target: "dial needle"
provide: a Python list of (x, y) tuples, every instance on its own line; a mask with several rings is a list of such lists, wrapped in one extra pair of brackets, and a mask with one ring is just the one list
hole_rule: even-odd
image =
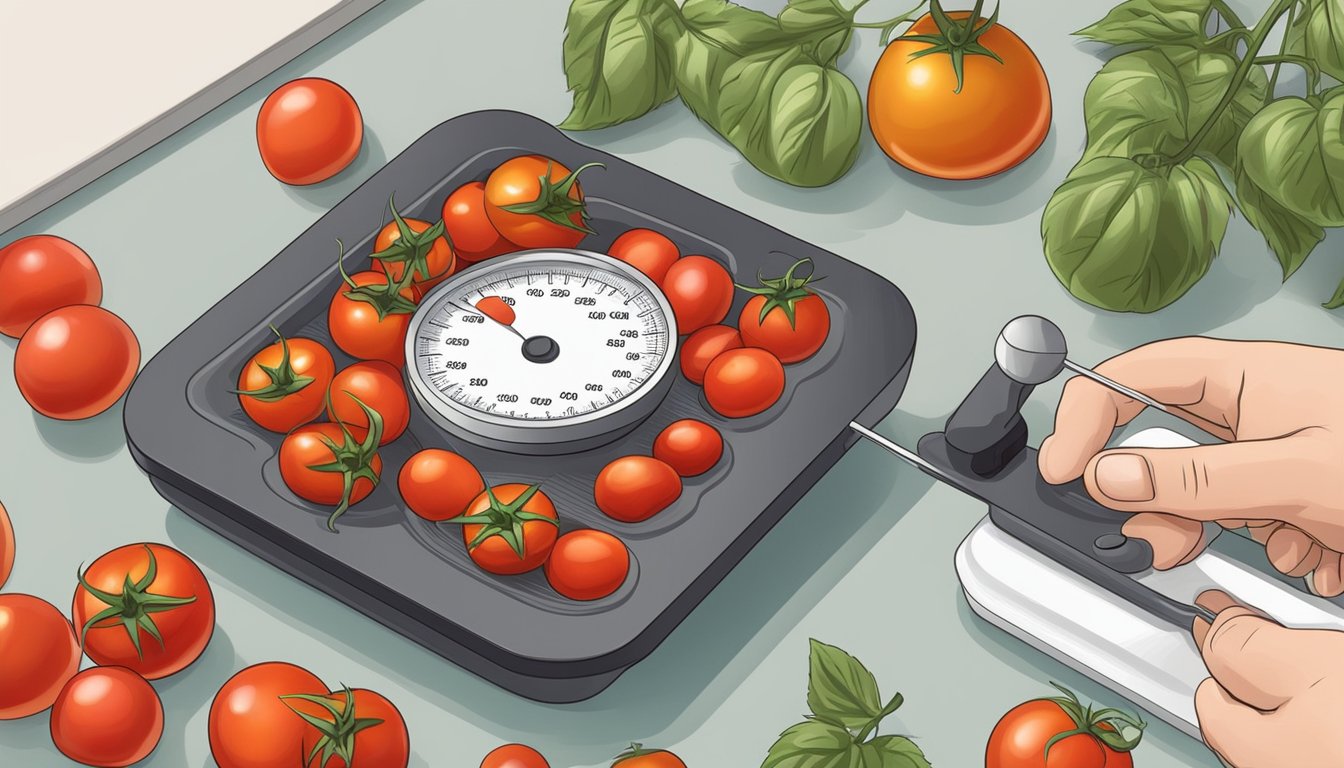
[(510, 324), (505, 323), (494, 317), (490, 313), (484, 312), (456, 302), (450, 302), (455, 306), (469, 313), (490, 319), (493, 322), (507, 329), (516, 335), (521, 339), (526, 340), (525, 336)]

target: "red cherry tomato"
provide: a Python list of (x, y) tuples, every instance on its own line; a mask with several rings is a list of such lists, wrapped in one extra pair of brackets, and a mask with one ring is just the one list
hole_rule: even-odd
[[(332, 298), (328, 313), (329, 331), (338, 347), (353, 357), (368, 360), (382, 360), (400, 368), (405, 362), (405, 337), (420, 294), (412, 285), (395, 294), (390, 291), (388, 276), (380, 271), (358, 272), (348, 278), (351, 284), (343, 285)], [(352, 291), (373, 295), (374, 302), (353, 299), (346, 295)], [(379, 308), (385, 310), (380, 318)]]
[(519, 744), (509, 744), (497, 748), (489, 753), (481, 763), (480, 768), (550, 768), (549, 764), (543, 756), (533, 748)]
[[(328, 528), (334, 531), (336, 520), (351, 506), (366, 498), (374, 489), (374, 482), (360, 473), (371, 473), (376, 477), (381, 477), (382, 459), (373, 445), (371, 450), (365, 442), (373, 442), (373, 435), (346, 436), (338, 423), (320, 423), (305, 426), (288, 435), (282, 443), (278, 457), (281, 476), (287, 487), (298, 496), (313, 503), (338, 507), (328, 520)], [(319, 469), (337, 462), (344, 464), (354, 481), (347, 486), (344, 472)], [(327, 442), (336, 444), (341, 455), (335, 455)]]
[(336, 83), (321, 78), (302, 78), (284, 84), (271, 93), (262, 105), (257, 118), (256, 135), (261, 158), (268, 171), (279, 181), (293, 185), (310, 185), (330, 179), (350, 165), (359, 153), (363, 140), (362, 115), (353, 97)]
[[(345, 691), (332, 692), (324, 697), (335, 712), (311, 701), (286, 699), (295, 708), (329, 723), (336, 722), (336, 713), (359, 720), (366, 719), (380, 722), (353, 732), (347, 737), (352, 747), (349, 764), (337, 754), (325, 762), (321, 762), (320, 753), (324, 746), (321, 732), (311, 726), (305, 733), (302, 753), (306, 758), (317, 747), (320, 754), (305, 764), (310, 768), (390, 768), (406, 768), (409, 762), (410, 749), (409, 736), (404, 718), (394, 704), (380, 694), (364, 689), (353, 689), (348, 697)], [(353, 713), (346, 709), (353, 697)]]
[(687, 768), (686, 764), (678, 757), (672, 753), (665, 750), (647, 749), (638, 744), (633, 744), (629, 750), (617, 757), (610, 768)]
[(12, 571), (15, 558), (16, 544), (12, 523), (3, 505), (0, 503), (0, 588), (4, 585)]
[[(559, 162), (537, 155), (524, 155), (505, 161), (490, 174), (485, 183), (485, 207), (488, 218), (496, 230), (508, 241), (522, 248), (573, 248), (587, 235), (586, 211), (582, 190), (577, 181), (578, 174), (595, 164), (583, 166), (573, 172)], [(519, 211), (519, 206), (535, 210)]]
[[(1111, 720), (1081, 720), (1067, 712), (1062, 704), (1077, 705), (1077, 717), (1084, 718), (1088, 712), (1101, 711), (1107, 715), (1114, 715), (1114, 709), (1084, 710), (1071, 692), (1063, 689), (1067, 697), (1028, 701), (1010, 710), (996, 725), (990, 736), (986, 750), (985, 768), (1133, 768), (1132, 754), (1108, 746), (1097, 734), (1104, 731), (1115, 731), (1114, 721), (1136, 730), (1131, 746), (1137, 746), (1142, 734), (1141, 723), (1128, 715), (1123, 715), (1129, 722)], [(1074, 733), (1050, 745), (1047, 758), (1046, 746), (1056, 735)]]
[(586, 529), (569, 532), (559, 538), (545, 564), (545, 574), (548, 581), (559, 594), (573, 600), (588, 601), (600, 599), (614, 593), (627, 579), (630, 563), (628, 550), (620, 540), (610, 534), (595, 530)]
[(698, 385), (703, 384), (705, 372), (712, 360), (726, 350), (743, 347), (743, 341), (737, 329), (724, 325), (710, 325), (693, 332), (682, 344), (679, 359), (679, 364), (683, 374), (687, 379)]
[(124, 667), (103, 666), (85, 670), (72, 678), (61, 691), (53, 707), (50, 722), (51, 737), (58, 750), (68, 758), (85, 765), (106, 768), (118, 768), (131, 765), (147, 757), (157, 746), (163, 733), (164, 715), (161, 700), (152, 686), (141, 676)]
[(385, 361), (377, 360), (352, 364), (335, 375), (331, 384), (328, 416), (332, 421), (343, 423), (359, 436), (369, 429), (368, 419), (351, 394), (383, 418), (383, 432), (380, 445), (391, 443), (403, 434), (409, 422), (410, 406), (400, 370)]
[(785, 378), (783, 366), (776, 357), (766, 350), (757, 348), (730, 349), (715, 358), (707, 368), (704, 381), (705, 397), (711, 407), (721, 415), (731, 418), (741, 418), (761, 413), (776, 403), (784, 392)]
[(461, 515), (473, 501), (485, 491), (485, 483), (479, 471), (468, 460), (457, 454), (443, 449), (425, 449), (413, 455), (401, 469), (398, 479), (398, 488), (405, 503), (418, 516), (431, 521), (441, 521)]
[(78, 640), (70, 623), (58, 609), (43, 600), (25, 594), (0, 594), (0, 679), (0, 720), (12, 720), (35, 714), (52, 706), (63, 687), (76, 674), (82, 656)]
[(722, 322), (733, 304), (734, 286), (731, 275), (719, 262), (704, 256), (692, 255), (681, 258), (670, 266), (661, 285), (674, 311), (678, 335), (688, 335), (704, 327)]
[(240, 373), (238, 384), (239, 399), (244, 412), (258, 425), (273, 432), (286, 433), (317, 418), (322, 411), (336, 369), (331, 353), (317, 341), (304, 338), (285, 339), (281, 336), (279, 341), (263, 349), (253, 356)]
[[(550, 554), (558, 536), (557, 524), (558, 516), (551, 500), (535, 486), (514, 483), (495, 486), (478, 496), (467, 509), (463, 518), (452, 518), (455, 522), (476, 516), (481, 522), (463, 524), (463, 538), (472, 559), (484, 570), (498, 575), (511, 575), (529, 572), (541, 566)], [(500, 533), (512, 529), (515, 522), (521, 523), (522, 535), (517, 551)], [(514, 516), (518, 510), (551, 520), (524, 519)]]
[(608, 254), (637, 268), (657, 284), (661, 285), (669, 269), (680, 257), (680, 251), (670, 239), (655, 231), (643, 228), (630, 230), (618, 237), (608, 250)]
[(295, 768), (302, 765), (307, 753), (303, 751), (304, 742), (315, 729), (301, 718), (289, 704), (295, 700), (280, 697), (295, 695), (324, 695), (329, 691), (321, 680), (309, 671), (288, 663), (268, 662), (245, 668), (227, 681), (214, 696), (208, 715), (208, 738), (212, 756), (219, 768)]
[(94, 263), (82, 249), (65, 239), (50, 235), (35, 235), (18, 239), (0, 249), (0, 302), (0, 333), (17, 339), (40, 317), (55, 309), (73, 305), (98, 305), (102, 297), (102, 282)]
[(644, 456), (625, 456), (611, 462), (603, 468), (596, 479), (594, 493), (596, 505), (603, 513), (616, 520), (629, 523), (642, 522), (668, 507), (680, 497), (682, 489), (681, 478), (669, 464), (658, 459)]
[(139, 367), (140, 347), (134, 334), (122, 319), (102, 308), (88, 305), (77, 305), (54, 310), (33, 323), (18, 344), (14, 359), (15, 378), (21, 393), (33, 409), (53, 419), (76, 420), (92, 417), (112, 407), (128, 389)]
[(503, 237), (491, 222), (486, 212), (484, 182), (470, 182), (458, 188), (445, 199), (442, 210), (442, 215), (446, 229), (457, 252), (458, 258), (465, 262), (474, 263), (515, 250), (516, 246)]
[[(426, 244), (421, 236), (434, 226), (430, 222), (413, 218), (402, 218), (408, 228), (416, 236), (413, 242), (393, 250), (388, 250), (401, 241), (401, 231), (395, 220), (385, 225), (375, 239), (373, 261), (377, 268), (388, 274), (393, 282), (399, 282), (405, 274), (408, 262), (414, 255), (414, 249), (420, 249), (422, 262), (416, 265), (413, 283), (423, 292), (447, 279), (456, 269), (456, 255), (446, 239), (442, 236), (435, 237)], [(386, 254), (389, 258), (381, 257), (377, 254)]]
[(794, 273), (808, 259), (804, 259), (794, 263), (781, 278), (762, 280), (759, 287), (747, 289), (756, 294), (744, 307), (739, 318), (739, 329), (744, 345), (766, 349), (786, 364), (799, 362), (810, 357), (820, 349), (829, 334), (830, 316), (825, 301), (808, 287), (813, 277), (795, 278)]
[(653, 456), (674, 468), (683, 478), (702, 474), (718, 463), (723, 453), (723, 441), (719, 432), (709, 424), (693, 419), (684, 419), (672, 423), (656, 437), (653, 447)]

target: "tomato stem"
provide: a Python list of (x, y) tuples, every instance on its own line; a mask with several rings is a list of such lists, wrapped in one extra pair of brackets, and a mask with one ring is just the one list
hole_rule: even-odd
[(258, 367), (269, 377), (271, 383), (266, 386), (255, 390), (230, 390), (233, 394), (252, 397), (262, 402), (270, 403), (277, 402), (305, 388), (315, 380), (311, 377), (298, 375), (292, 367), (290, 351), (285, 338), (273, 324), (268, 327), (279, 339), (282, 349), (282, 358), (277, 366), (269, 367), (257, 363)]
[[(577, 182), (580, 173), (591, 167), (605, 167), (603, 163), (591, 162), (580, 166), (558, 181), (553, 182), (551, 178), (555, 162), (548, 160), (545, 173), (538, 177), (540, 190), (537, 198), (530, 202), (501, 206), (502, 210), (521, 215), (536, 215), (554, 224), (589, 234), (596, 234), (587, 224), (590, 218), (581, 194), (577, 200), (568, 195)], [(571, 216), (577, 212), (581, 220), (576, 225)]]
[(158, 641), (162, 649), (164, 640), (150, 614), (168, 611), (180, 606), (192, 603), (196, 600), (196, 596), (174, 597), (156, 594), (148, 591), (157, 576), (157, 560), (149, 544), (144, 544), (148, 560), (146, 572), (138, 582), (132, 582), (128, 570), (120, 594), (113, 594), (93, 587), (86, 579), (86, 572), (77, 571), (78, 582), (87, 592), (109, 606), (84, 622), (81, 632), (81, 650), (85, 647), (88, 631), (104, 621), (117, 620), (124, 627), (137, 653), (138, 658), (143, 659), (143, 652), (139, 635), (142, 630)]
[(1073, 692), (1055, 682), (1050, 683), (1065, 696), (1043, 699), (1057, 704), (1075, 724), (1075, 729), (1057, 734), (1048, 741), (1044, 748), (1044, 757), (1047, 761), (1051, 748), (1060, 741), (1077, 735), (1087, 735), (1105, 747), (1117, 752), (1128, 752), (1137, 747), (1147, 726), (1142, 720), (1130, 714), (1114, 708), (1095, 710), (1090, 706), (1085, 708)]
[[(279, 697), (294, 713), (322, 734), (305, 760), (304, 766), (312, 764), (315, 757), (321, 754), (321, 759), (316, 765), (325, 768), (333, 756), (339, 756), (348, 767), (352, 764), (355, 744), (355, 735), (365, 729), (383, 723), (383, 719), (371, 718), (360, 718), (356, 717), (353, 691), (347, 686), (343, 686), (344, 700), (338, 710), (336, 705), (337, 699), (331, 696), (317, 696), (309, 694), (287, 694)], [(288, 702), (292, 699), (304, 701), (315, 704), (328, 712), (332, 719), (328, 720), (303, 712)]]
[[(350, 507), (355, 482), (362, 478), (376, 486), (381, 481), (378, 473), (372, 466), (384, 429), (382, 416), (352, 393), (345, 392), (364, 412), (369, 426), (363, 442), (356, 441), (344, 421), (337, 420), (343, 439), (340, 445), (322, 435), (318, 436), (332, 454), (333, 460), (324, 464), (310, 465), (309, 470), (340, 473), (343, 480), (342, 499), (328, 519), (327, 526), (331, 532), (338, 532), (334, 524)], [(329, 390), (327, 396), (328, 410), (332, 410)]]
[(806, 286), (815, 280), (820, 280), (825, 278), (818, 278), (811, 274), (804, 278), (795, 278), (794, 273), (802, 264), (811, 262), (810, 258), (804, 258), (795, 262), (781, 278), (765, 279), (759, 271), (757, 276), (759, 287), (736, 285), (740, 289), (750, 293), (766, 297), (758, 318), (758, 323), (764, 323), (768, 315), (777, 308), (784, 312), (791, 328), (796, 329), (796, 304), (800, 300), (815, 293)]
[(503, 503), (496, 497), (492, 488), (487, 486), (486, 490), (489, 506), (479, 513), (447, 519), (440, 522), (465, 525), (482, 525), (481, 531), (467, 545), (470, 552), (493, 536), (499, 536), (507, 543), (519, 558), (525, 557), (525, 548), (523, 523), (530, 521), (546, 522), (558, 526), (557, 521), (551, 517), (526, 511), (522, 508), (539, 490), (539, 485), (534, 484), (526, 489), (508, 504)]
[(413, 314), (417, 307), (417, 303), (401, 294), (412, 282), (414, 275), (413, 270), (404, 270), (400, 279), (394, 282), (389, 274), (385, 275), (387, 282), (358, 286), (345, 271), (343, 265), (344, 251), (342, 241), (338, 239), (338, 270), (343, 280), (349, 287), (343, 294), (348, 299), (367, 303), (374, 307), (380, 321), (384, 320), (389, 314)]
[(439, 276), (430, 272), (427, 258), (434, 245), (435, 240), (443, 238), (451, 250), (453, 245), (446, 229), (444, 221), (441, 219), (421, 232), (414, 232), (399, 213), (393, 197), (389, 199), (389, 207), (394, 221), (398, 229), (398, 236), (384, 250), (371, 254), (370, 258), (376, 259), (385, 264), (396, 263), (403, 265), (403, 274), (398, 283), (403, 289), (408, 272), (413, 282), (417, 274), (423, 280), (429, 280)]
[(984, 0), (978, 0), (964, 22), (960, 23), (950, 18), (942, 8), (940, 0), (930, 0), (930, 14), (938, 30), (936, 35), (907, 35), (901, 39), (930, 43), (929, 47), (909, 55), (911, 60), (937, 53), (948, 53), (958, 83), (953, 93), (960, 94), (964, 84), (964, 60), (967, 55), (977, 55), (989, 57), (1003, 65), (1003, 60), (994, 52), (979, 43), (979, 38), (997, 23), (1000, 8), (997, 3), (991, 16), (979, 25)]

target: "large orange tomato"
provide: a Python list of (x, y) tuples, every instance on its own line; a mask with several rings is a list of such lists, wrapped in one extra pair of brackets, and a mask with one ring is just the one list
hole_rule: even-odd
[[(1051, 121), (1051, 100), (1045, 72), (1031, 49), (1009, 29), (986, 19), (976, 19), (972, 27), (968, 12), (944, 13), (939, 9), (917, 21), (905, 35), (892, 41), (880, 58), (870, 82), (868, 101), (869, 125), (878, 144), (887, 155), (905, 167), (926, 175), (947, 179), (976, 179), (1000, 173), (1021, 163), (1042, 145)], [(960, 71), (953, 63), (960, 59)]]

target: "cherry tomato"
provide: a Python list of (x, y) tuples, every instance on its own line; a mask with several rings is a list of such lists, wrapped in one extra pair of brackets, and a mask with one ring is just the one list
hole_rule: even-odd
[(737, 329), (724, 325), (709, 325), (694, 332), (683, 342), (680, 353), (679, 364), (683, 374), (687, 379), (699, 385), (703, 383), (705, 372), (712, 360), (726, 350), (743, 347), (743, 341)]
[(240, 373), (237, 390), (243, 411), (258, 425), (273, 432), (286, 433), (317, 418), (323, 412), (325, 399), (335, 373), (335, 364), (331, 353), (319, 342), (305, 338), (286, 339), (275, 331), (279, 341), (263, 349), (253, 356)]
[(328, 80), (317, 78), (302, 78), (285, 83), (268, 96), (258, 114), (256, 133), (261, 158), (268, 171), (279, 181), (293, 185), (310, 185), (330, 179), (350, 165), (359, 153), (363, 140), (362, 116), (354, 99), (344, 88)]
[(709, 424), (693, 419), (684, 419), (672, 423), (656, 437), (653, 447), (653, 457), (668, 464), (683, 478), (702, 474), (718, 463), (723, 453), (723, 441), (719, 432)]
[(4, 585), (11, 573), (14, 564), (16, 549), (16, 543), (12, 524), (3, 504), (0, 504), (0, 588)]
[(65, 420), (81, 420), (100, 414), (113, 406), (128, 389), (139, 367), (140, 347), (134, 334), (122, 319), (102, 308), (88, 305), (76, 305), (55, 310), (43, 316), (30, 327), (18, 344), (14, 359), (15, 378), (22, 395), (36, 411), (51, 418)]
[(661, 285), (673, 309), (679, 335), (687, 335), (707, 326), (719, 323), (726, 317), (732, 305), (734, 294), (734, 285), (731, 275), (719, 262), (704, 256), (692, 255), (681, 258), (670, 266)]
[(85, 670), (74, 676), (62, 689), (53, 707), (50, 722), (51, 737), (58, 750), (67, 757), (82, 764), (104, 768), (119, 768), (131, 765), (147, 757), (157, 746), (163, 733), (164, 717), (162, 702), (154, 689), (143, 677), (124, 667), (102, 666)]
[(784, 392), (785, 376), (782, 364), (774, 355), (764, 349), (754, 348), (730, 349), (715, 358), (707, 368), (704, 383), (705, 397), (711, 407), (719, 414), (731, 418), (741, 418), (761, 413), (776, 403)]
[(595, 482), (594, 495), (598, 508), (609, 517), (622, 522), (635, 523), (644, 521), (668, 507), (679, 498), (682, 490), (681, 479), (674, 468), (659, 459), (643, 456), (625, 456), (612, 461), (601, 470)]
[(314, 728), (303, 720), (290, 705), (293, 700), (280, 697), (295, 695), (325, 695), (328, 691), (320, 679), (312, 673), (295, 665), (278, 662), (267, 662), (248, 667), (237, 673), (222, 686), (213, 699), (208, 715), (208, 738), (212, 755), (219, 768), (294, 768), (302, 765), (307, 755), (302, 748)]
[[(333, 737), (328, 737), (316, 728), (309, 728), (304, 737), (302, 754), (306, 757), (313, 754), (315, 747), (319, 754), (303, 764), (311, 768), (347, 768), (347, 762), (337, 754), (322, 763), (320, 756), (330, 741), (333, 746), (349, 745), (351, 758), (349, 765), (355, 768), (405, 768), (409, 762), (410, 748), (408, 731), (402, 714), (388, 699), (375, 692), (363, 689), (353, 689), (348, 695), (345, 691), (333, 692), (317, 699), (325, 702), (320, 704), (311, 699), (285, 699), (293, 708), (333, 724), (340, 722), (340, 717), (377, 720), (382, 722), (357, 730), (341, 731), (338, 727)], [(348, 702), (353, 700), (353, 711), (347, 711)]]
[[(471, 557), (482, 569), (495, 574), (508, 575), (525, 573), (539, 568), (550, 554), (558, 536), (557, 513), (551, 500), (535, 486), (511, 483), (488, 488), (469, 505), (464, 515), (449, 521), (462, 524), (464, 541)], [(513, 540), (514, 522), (521, 523), (522, 531), (521, 540)]]
[[(405, 337), (420, 294), (413, 286), (394, 292), (386, 274), (380, 271), (365, 271), (349, 276), (347, 284), (337, 291), (330, 305), (328, 315), (329, 331), (338, 347), (353, 357), (368, 360), (382, 360), (400, 368), (405, 363)], [(347, 294), (359, 294), (371, 299), (367, 301), (352, 298)]]
[(515, 250), (516, 246), (503, 237), (491, 222), (486, 210), (484, 182), (470, 182), (461, 186), (446, 198), (442, 208), (442, 215), (446, 229), (460, 260), (470, 263), (477, 262)]
[[(310, 502), (337, 507), (328, 520), (328, 528), (334, 531), (336, 520), (352, 505), (366, 498), (374, 490), (376, 479), (381, 476), (382, 460), (376, 449), (382, 430), (376, 412), (373, 416), (376, 425), (373, 431), (358, 440), (340, 424), (322, 423), (305, 426), (287, 436), (282, 443), (279, 453), (279, 463), (282, 479), (292, 492)], [(327, 441), (337, 445), (337, 450), (333, 452)]]
[(95, 265), (82, 249), (65, 239), (51, 235), (35, 235), (18, 239), (0, 249), (0, 284), (5, 288), (0, 294), (0, 333), (18, 339), (40, 317), (53, 310), (72, 305), (99, 305), (102, 297), (102, 283)]
[(550, 765), (542, 755), (533, 748), (520, 744), (508, 744), (497, 748), (489, 753), (481, 763), (480, 768), (550, 768)]
[(680, 257), (679, 249), (669, 238), (653, 230), (639, 228), (628, 231), (617, 238), (608, 250), (608, 254), (637, 268), (657, 284), (661, 285), (669, 269)]
[(616, 758), (611, 768), (687, 768), (685, 763), (677, 756), (667, 750), (648, 750), (637, 744), (632, 744), (629, 750)]
[(409, 401), (400, 371), (389, 363), (379, 360), (355, 363), (336, 374), (332, 381), (328, 415), (332, 422), (343, 422), (357, 434), (365, 433), (370, 425), (363, 411), (350, 394), (379, 414), (383, 421), (383, 432), (380, 445), (391, 443), (403, 434), (409, 422), (410, 410)]
[(620, 540), (610, 534), (595, 530), (586, 529), (569, 532), (559, 538), (545, 564), (545, 574), (548, 581), (559, 594), (572, 600), (585, 601), (597, 600), (615, 592), (627, 579), (630, 564), (628, 549)]
[(794, 263), (782, 277), (775, 279), (762, 279), (759, 287), (745, 289), (756, 295), (745, 304), (739, 319), (739, 329), (744, 345), (766, 349), (786, 364), (799, 362), (810, 357), (818, 351), (828, 336), (830, 328), (830, 317), (825, 301), (807, 286), (813, 277), (795, 278), (794, 273), (808, 259), (804, 259)]
[(590, 230), (587, 225), (588, 216), (581, 188), (577, 180), (582, 171), (597, 164), (591, 163), (572, 171), (555, 160), (537, 155), (524, 155), (505, 161), (490, 174), (485, 183), (485, 209), (490, 222), (502, 237), (521, 248), (574, 248)]
[(0, 720), (19, 719), (42, 711), (52, 706), (63, 687), (77, 672), (82, 654), (73, 628), (68, 620), (52, 605), (35, 597), (23, 594), (0, 594), (0, 679)]
[(204, 575), (193, 561), (177, 550), (160, 544), (132, 544), (109, 551), (95, 560), (81, 576), (73, 597), (72, 616), (82, 635), (85, 652), (96, 664), (126, 667), (149, 680), (159, 679), (184, 669), (201, 655), (213, 635), (215, 614), (214, 599)]
[[(402, 218), (393, 207), (394, 221), (387, 223), (376, 237), (372, 257), (378, 268), (388, 274), (393, 282), (399, 282), (405, 274), (408, 263), (414, 272), (413, 283), (424, 292), (443, 281), (456, 270), (456, 254), (443, 235), (443, 225), (413, 218)], [(411, 234), (411, 238), (405, 238), (401, 229), (402, 223)]]
[(413, 455), (401, 469), (398, 479), (398, 488), (406, 505), (420, 517), (432, 521), (441, 521), (461, 515), (473, 501), (485, 491), (485, 484), (481, 474), (468, 460), (457, 454), (443, 449), (424, 449)]
[[(1072, 693), (1061, 688), (1066, 697), (1029, 701), (1017, 706), (1004, 715), (991, 733), (986, 750), (986, 768), (1133, 768), (1131, 751), (1140, 741), (1143, 727), (1140, 721), (1116, 710), (1101, 710), (1106, 720), (1087, 719), (1087, 713)], [(1130, 737), (1129, 749), (1119, 750), (1107, 745), (1097, 734), (1106, 731), (1114, 732), (1117, 722), (1126, 729), (1133, 728), (1136, 734)], [(1059, 740), (1050, 746), (1047, 758), (1046, 746), (1055, 736), (1072, 732), (1076, 734)]]
[[(940, 34), (932, 16), (926, 15), (884, 49), (870, 81), (867, 106), (870, 127), (877, 144), (893, 160), (918, 173), (945, 179), (976, 179), (999, 173), (1020, 163), (1041, 147), (1051, 122), (1051, 100), (1045, 72), (1031, 49), (1009, 29), (997, 23), (985, 30), (976, 42), (1001, 58), (969, 53), (962, 59), (963, 75), (960, 84), (949, 52), (917, 56), (932, 45), (911, 36)], [(947, 12), (954, 23), (965, 24), (970, 12)]]

